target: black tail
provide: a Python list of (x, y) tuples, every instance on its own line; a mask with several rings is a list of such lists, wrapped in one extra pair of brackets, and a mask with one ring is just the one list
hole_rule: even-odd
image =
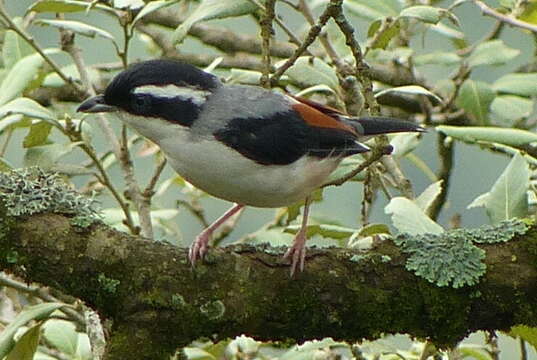
[(411, 122), (393, 118), (385, 117), (363, 117), (359, 118), (346, 118), (346, 123), (352, 126), (361, 134), (365, 136), (399, 132), (425, 132), (425, 129)]

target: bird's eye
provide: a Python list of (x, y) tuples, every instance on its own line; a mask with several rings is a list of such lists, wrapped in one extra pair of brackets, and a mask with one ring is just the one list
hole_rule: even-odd
[(148, 112), (151, 108), (151, 101), (150, 97), (146, 95), (139, 94), (132, 97), (131, 106), (134, 112), (140, 114), (144, 114)]

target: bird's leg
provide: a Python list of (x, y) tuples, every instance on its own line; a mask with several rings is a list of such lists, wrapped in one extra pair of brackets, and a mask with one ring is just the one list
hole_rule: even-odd
[(298, 266), (301, 272), (304, 270), (304, 267), (306, 251), (305, 245), (307, 238), (307, 223), (311, 201), (310, 197), (307, 197), (305, 201), (301, 227), (295, 237), (292, 245), (287, 251), (284, 256), (284, 258), (291, 258), (291, 277), (293, 276)]
[(208, 244), (214, 231), (225, 222), (232, 216), (242, 209), (244, 205), (239, 204), (235, 204), (230, 208), (226, 212), (200, 233), (190, 247), (188, 256), (190, 261), (193, 266), (198, 259), (202, 259), (206, 252), (208, 248)]

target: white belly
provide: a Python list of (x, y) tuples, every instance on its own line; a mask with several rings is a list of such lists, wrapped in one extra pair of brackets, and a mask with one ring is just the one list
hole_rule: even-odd
[[(202, 190), (216, 197), (241, 204), (259, 207), (278, 207), (290, 205), (307, 197), (310, 193), (321, 185), (328, 176), (337, 166), (340, 160), (332, 158), (320, 161), (316, 158), (306, 156), (289, 165), (261, 165), (249, 159), (245, 158), (237, 152), (216, 141), (201, 140), (202, 141), (181, 145), (165, 141), (160, 144), (174, 170), (192, 184)], [(172, 158), (169, 154), (175, 154)]]

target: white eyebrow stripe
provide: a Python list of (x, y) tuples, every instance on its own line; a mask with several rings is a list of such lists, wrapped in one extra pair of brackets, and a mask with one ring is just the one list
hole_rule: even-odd
[(136, 94), (145, 94), (152, 95), (160, 97), (169, 98), (179, 98), (192, 101), (195, 105), (200, 105), (204, 103), (211, 92), (206, 90), (196, 89), (191, 87), (185, 86), (179, 86), (170, 84), (170, 85), (161, 86), (151, 85), (142, 86), (135, 88), (133, 92)]

